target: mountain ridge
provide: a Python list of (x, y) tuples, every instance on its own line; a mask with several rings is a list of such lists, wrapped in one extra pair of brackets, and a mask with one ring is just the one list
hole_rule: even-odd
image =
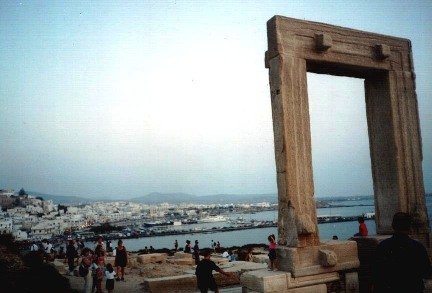
[[(80, 196), (56, 195), (32, 191), (28, 194), (35, 196), (39, 196), (46, 200), (52, 200), (56, 204), (67, 204), (71, 205), (82, 204), (87, 204), (97, 202), (129, 201), (131, 202), (147, 204), (158, 204), (166, 202), (173, 204), (185, 203), (208, 204), (250, 203), (267, 202), (277, 203), (277, 193), (239, 194), (231, 194), (223, 193), (208, 195), (197, 195), (179, 192), (168, 193), (158, 192), (152, 192), (142, 196), (120, 199), (115, 199), (106, 197), (92, 198), (88, 198)], [(338, 201), (349, 200), (354, 198), (359, 199), (373, 199), (373, 195), (354, 195), (356, 196), (328, 197), (316, 197), (316, 201)], [(426, 194), (426, 196), (431, 196), (431, 194)]]

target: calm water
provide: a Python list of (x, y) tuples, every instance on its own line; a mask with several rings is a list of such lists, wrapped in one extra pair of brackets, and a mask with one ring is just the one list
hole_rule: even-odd
[[(142, 249), (146, 246), (152, 246), (157, 249), (160, 248), (174, 248), (174, 240), (178, 240), (180, 247), (184, 246), (186, 240), (193, 241), (198, 240), (201, 248), (210, 247), (211, 240), (218, 241), (224, 246), (240, 246), (252, 243), (266, 243), (268, 234), (273, 234), (277, 235), (277, 227), (272, 228), (266, 228), (202, 234), (191, 234), (150, 237), (135, 239), (125, 239), (124, 243), (128, 250), (132, 251)], [(317, 215), (324, 215), (357, 216), (369, 212), (374, 212), (373, 200), (362, 201), (352, 201), (336, 202), (340, 205), (346, 205), (361, 204), (365, 206), (348, 207), (344, 207), (317, 209)], [(352, 235), (358, 231), (358, 224), (355, 220), (354, 222), (331, 223), (321, 224), (318, 225), (321, 240), (331, 239), (333, 235), (337, 235), (341, 240), (354, 236)], [(248, 220), (252, 219), (259, 220), (277, 220), (277, 211), (266, 211), (253, 214), (233, 214), (231, 218), (243, 217)], [(229, 226), (229, 223), (217, 222), (219, 223), (213, 223), (183, 226), (183, 229), (194, 227), (216, 227)], [(376, 233), (375, 220), (366, 220), (366, 224), (371, 235)], [(429, 219), (432, 219), (432, 198), (427, 196), (427, 207), (429, 215)]]

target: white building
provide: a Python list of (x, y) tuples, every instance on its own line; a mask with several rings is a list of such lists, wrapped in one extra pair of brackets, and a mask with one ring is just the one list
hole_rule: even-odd
[(13, 223), (11, 218), (7, 218), (5, 219), (0, 219), (0, 233), (11, 233), (13, 229)]
[(10, 196), (14, 195), (14, 190), (12, 189), (0, 189), (0, 196), (2, 195), (10, 197)]
[(52, 237), (54, 235), (60, 235), (64, 233), (64, 232), (68, 227), (65, 222), (61, 219), (57, 219), (55, 220), (46, 220), (37, 224), (31, 228), (32, 236), (37, 239), (48, 238)]
[(20, 241), (22, 240), (26, 240), (28, 239), (28, 235), (27, 232), (20, 230), (15, 230), (12, 232), (12, 236), (13, 235), (15, 239)]

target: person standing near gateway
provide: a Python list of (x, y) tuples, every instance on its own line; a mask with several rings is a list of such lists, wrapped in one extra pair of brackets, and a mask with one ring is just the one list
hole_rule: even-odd
[(269, 245), (268, 250), (269, 248), (269, 254), (268, 254), (270, 262), (270, 265), (269, 270), (271, 271), (276, 270), (276, 268), (275, 264), (277, 256), (276, 255), (276, 251), (277, 245), (276, 241), (275, 236), (274, 234), (268, 236)]
[(355, 236), (368, 236), (368, 230), (366, 224), (363, 222), (365, 222), (364, 217), (360, 216), (362, 217), (358, 217), (359, 228), (359, 232), (355, 234), (353, 235)]
[(410, 214), (399, 212), (394, 215), (392, 225), (394, 232), (392, 237), (382, 241), (377, 248), (375, 258), (375, 262), (372, 268), (374, 287), (373, 292), (407, 292), (412, 293), (423, 292), (424, 287), (423, 278), (429, 277), (431, 273), (431, 264), (425, 247), (419, 242), (410, 238), (408, 235), (412, 224), (412, 219)]

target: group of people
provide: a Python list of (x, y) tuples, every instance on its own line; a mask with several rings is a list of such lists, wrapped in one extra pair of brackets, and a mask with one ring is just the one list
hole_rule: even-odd
[[(215, 292), (219, 292), (218, 287), (215, 281), (214, 277), (212, 273), (214, 271), (218, 272), (228, 277), (236, 277), (235, 273), (230, 273), (223, 270), (212, 261), (210, 260), (211, 256), (211, 253), (215, 251), (217, 246), (212, 245), (216, 242), (212, 241), (211, 249), (204, 249), (201, 253), (204, 259), (200, 260), (199, 257), (200, 253), (199, 251), (198, 242), (196, 239), (194, 249), (194, 255), (198, 251), (194, 258), (195, 258), (196, 268), (195, 272), (197, 279), (197, 283), (198, 287), (202, 293), (206, 293), (210, 290)], [(275, 270), (276, 268), (275, 264), (276, 258), (276, 247), (277, 247), (275, 234), (274, 236), (273, 234), (268, 236), (269, 244), (269, 250), (270, 268), (268, 269)], [(232, 250), (226, 251), (226, 255), (223, 254), (221, 255), (227, 257), (231, 261), (235, 260), (234, 255)], [(186, 242), (185, 252), (190, 252), (190, 242), (188, 239)], [(252, 253), (252, 249), (248, 249), (248, 254), (251, 258)], [(219, 246), (220, 249), (220, 243)]]
[(50, 240), (46, 239), (43, 239), (39, 244), (35, 241), (33, 241), (30, 247), (30, 251), (33, 252), (41, 252), (43, 255), (44, 260), (49, 261), (53, 261), (56, 257), (60, 258), (64, 258), (64, 251), (62, 248), (58, 251), (56, 250)]
[[(124, 272), (128, 259), (127, 252), (122, 240), (119, 240), (116, 248), (112, 250), (115, 259), (114, 266), (110, 263), (106, 263), (105, 258), (108, 252), (107, 246), (104, 242), (102, 237), (99, 237), (93, 250), (87, 247), (80, 249), (74, 240), (69, 240), (66, 249), (66, 257), (68, 265), (69, 274), (73, 274), (80, 255), (81, 257), (81, 261), (78, 268), (78, 275), (84, 278), (84, 292), (103, 292), (103, 287), (102, 285), (104, 277), (106, 280), (105, 287), (108, 292), (113, 292), (115, 280), (120, 281), (124, 281)], [(115, 266), (116, 271), (113, 270)]]
[(154, 247), (152, 246), (151, 245), (148, 249), (148, 245), (147, 247), (146, 245), (143, 251), (144, 254), (154, 253), (155, 251)]
[[(193, 248), (190, 240), (186, 240), (186, 244), (184, 248), (184, 253), (191, 253), (196, 265), (200, 262), (200, 252), (199, 241), (197, 240), (196, 239)], [(214, 240), (211, 240), (211, 250), (215, 252), (220, 252), (221, 250), (221, 246), (219, 241), (215, 242)], [(175, 251), (179, 250), (178, 249), (178, 242), (179, 241), (175, 240), (174, 245)]]
[[(411, 215), (400, 212), (394, 215), (392, 225), (394, 232), (393, 236), (379, 243), (372, 266), (374, 292), (423, 292), (423, 278), (429, 277), (432, 272), (431, 266), (426, 249), (421, 243), (409, 237), (412, 221)], [(116, 249), (111, 249), (115, 258), (114, 266), (104, 261), (110, 245), (105, 245), (103, 238), (99, 237), (93, 250), (84, 246), (84, 242), (69, 240), (65, 253), (70, 273), (72, 275), (81, 254), (81, 260), (78, 271), (80, 276), (84, 278), (84, 292), (103, 292), (102, 281), (106, 278), (105, 289), (112, 293), (115, 281), (124, 281), (124, 272), (128, 259), (127, 252), (122, 240), (119, 240)], [(193, 248), (190, 240), (186, 240), (184, 252), (192, 254), (195, 262), (198, 287), (203, 292), (213, 291), (218, 292), (217, 286), (211, 271), (215, 271), (232, 278), (232, 273), (225, 272), (210, 260), (211, 252), (221, 252), (220, 243), (212, 240), (210, 248), (200, 251), (199, 240), (195, 240)], [(269, 270), (277, 270), (277, 243), (275, 234), (267, 236), (268, 244)], [(47, 240), (43, 240), (41, 244), (32, 243), (30, 250), (44, 255), (48, 259), (53, 250), (53, 245)], [(355, 236), (367, 236), (368, 232), (363, 218), (359, 218), (359, 231)], [(231, 261), (236, 260), (235, 255), (231, 249), (221, 254)], [(177, 252), (179, 245), (176, 239), (173, 247)], [(248, 256), (252, 259), (252, 249), (248, 249)], [(201, 254), (204, 259), (199, 259)], [(335, 235), (333, 239), (338, 240)]]

